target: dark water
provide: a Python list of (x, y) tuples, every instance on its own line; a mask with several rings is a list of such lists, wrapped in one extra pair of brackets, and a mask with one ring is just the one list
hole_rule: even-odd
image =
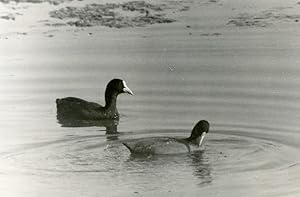
[[(229, 28), (223, 30), (223, 35), (216, 37), (190, 36), (179, 28), (183, 25), (179, 23), (168, 27), (160, 26), (127, 30), (110, 30), (100, 31), (92, 28), (93, 36), (80, 31), (75, 34), (57, 33), (55, 40), (38, 35), (28, 36), (22, 39), (2, 40), (1, 51), (6, 51), (1, 55), (0, 78), (0, 115), (1, 119), (0, 160), (0, 196), (160, 196), (297, 196), (300, 191), (299, 129), (300, 109), (300, 55), (299, 32), (283, 28), (275, 32), (271, 29), (233, 31)], [(121, 117), (118, 127), (119, 134), (106, 134), (105, 127), (62, 127), (57, 123), (55, 101), (56, 97), (75, 96), (103, 104), (104, 89), (107, 82), (115, 77), (124, 79), (136, 95), (121, 95), (118, 100), (118, 107)], [(199, 119), (207, 119), (211, 124), (211, 130), (206, 139), (205, 150), (195, 153), (170, 156), (132, 157), (121, 143), (124, 140), (150, 136), (187, 136), (194, 125)]]

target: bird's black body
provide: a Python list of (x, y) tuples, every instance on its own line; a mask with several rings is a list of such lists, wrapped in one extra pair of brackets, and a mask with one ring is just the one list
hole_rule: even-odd
[(191, 152), (199, 149), (203, 141), (205, 134), (209, 132), (209, 123), (205, 120), (200, 120), (194, 127), (191, 133), (190, 137), (186, 138), (163, 137), (157, 137), (145, 138), (137, 139), (122, 143), (130, 150), (132, 154), (174, 154)]
[(57, 117), (58, 119), (63, 118), (71, 119), (84, 120), (91, 120), (112, 119), (118, 119), (119, 115), (117, 110), (116, 107), (113, 109), (108, 110), (104, 107), (98, 104), (93, 102), (89, 102), (79, 98), (71, 97), (65, 97), (67, 98), (58, 99), (56, 100), (57, 108)]
[(68, 120), (106, 120), (119, 119), (119, 115), (116, 104), (117, 100), (117, 96), (122, 93), (126, 93), (133, 94), (131, 90), (127, 87), (125, 82), (119, 79), (112, 79), (108, 84), (106, 88), (105, 95), (105, 107), (93, 102), (89, 102), (79, 98), (72, 97), (68, 97), (60, 99), (56, 99), (57, 111), (57, 118), (59, 121)]

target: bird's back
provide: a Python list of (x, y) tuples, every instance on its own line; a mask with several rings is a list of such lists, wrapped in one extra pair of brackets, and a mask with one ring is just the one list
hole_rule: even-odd
[(57, 111), (57, 115), (58, 119), (64, 118), (65, 119), (96, 119), (102, 119), (104, 114), (104, 108), (100, 105), (96, 103), (92, 102), (89, 102), (79, 98), (71, 97), (67, 97), (60, 99), (56, 99)]
[(129, 142), (123, 143), (130, 151), (131, 153), (138, 154), (174, 154), (185, 153), (190, 152), (190, 146), (184, 139), (180, 139), (167, 137), (155, 137), (151, 138), (144, 138)]

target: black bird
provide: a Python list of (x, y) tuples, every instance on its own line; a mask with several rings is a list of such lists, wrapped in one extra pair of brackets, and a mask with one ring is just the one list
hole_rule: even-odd
[(199, 150), (203, 142), (204, 137), (209, 131), (209, 123), (205, 120), (200, 120), (194, 127), (191, 133), (190, 137), (186, 138), (163, 137), (156, 137), (144, 138), (133, 140), (123, 143), (130, 151), (133, 154), (144, 154), (148, 155), (155, 154), (172, 154), (185, 153), (194, 151)]
[(133, 93), (126, 84), (126, 82), (120, 79), (112, 79), (107, 85), (105, 92), (105, 105), (104, 107), (98, 104), (93, 102), (89, 102), (79, 98), (72, 97), (68, 97), (60, 99), (56, 99), (57, 111), (57, 118), (59, 121), (68, 120), (100, 120), (119, 119), (119, 114), (116, 105), (117, 100), (117, 96), (122, 93), (127, 93), (133, 95)]

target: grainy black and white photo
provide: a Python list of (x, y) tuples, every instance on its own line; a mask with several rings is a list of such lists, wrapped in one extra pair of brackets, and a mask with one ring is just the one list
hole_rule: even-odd
[(7, 197), (296, 197), (300, 195), (300, 0), (93, 0), (0, 0), (0, 197)]

